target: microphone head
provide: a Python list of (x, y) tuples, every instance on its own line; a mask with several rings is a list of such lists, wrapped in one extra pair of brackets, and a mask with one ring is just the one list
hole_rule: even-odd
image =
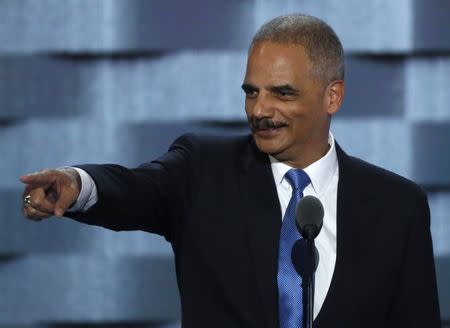
[(324, 210), (322, 204), (318, 198), (313, 196), (308, 195), (301, 198), (297, 205), (296, 210), (296, 225), (298, 230), (303, 237), (308, 240), (313, 240), (319, 234), (323, 224)]

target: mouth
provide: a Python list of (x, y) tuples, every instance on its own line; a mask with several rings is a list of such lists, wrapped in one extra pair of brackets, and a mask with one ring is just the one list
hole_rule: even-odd
[(276, 136), (281, 133), (281, 130), (285, 127), (283, 126), (279, 126), (281, 127), (265, 128), (253, 130), (253, 134), (256, 136), (263, 138), (271, 138)]
[(283, 122), (277, 122), (267, 119), (261, 119), (251, 118), (250, 121), (250, 126), (253, 133), (255, 135), (262, 137), (272, 137), (276, 135), (284, 128), (288, 126), (289, 125)]

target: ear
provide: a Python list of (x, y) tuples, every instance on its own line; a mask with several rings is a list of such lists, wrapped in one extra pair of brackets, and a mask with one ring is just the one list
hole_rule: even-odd
[(327, 87), (325, 92), (326, 96), (327, 114), (331, 115), (335, 114), (339, 109), (343, 101), (345, 92), (345, 88), (344, 81), (342, 80), (338, 80), (331, 82)]

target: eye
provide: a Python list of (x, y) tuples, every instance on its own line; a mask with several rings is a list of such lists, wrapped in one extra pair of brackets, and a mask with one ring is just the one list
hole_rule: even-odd
[(288, 84), (284, 85), (274, 86), (270, 88), (271, 92), (272, 93), (274, 97), (276, 97), (281, 100), (295, 100), (299, 93), (299, 90)]
[(283, 99), (289, 100), (295, 98), (297, 94), (298, 93), (293, 90), (289, 89), (278, 89), (280, 90), (275, 90), (275, 92), (274, 92), (278, 98)]
[(255, 90), (247, 90), (249, 91), (245, 91), (246, 97), (249, 98), (255, 98), (257, 95), (257, 91)]
[(244, 85), (242, 88), (244, 92), (245, 93), (247, 98), (256, 98), (258, 94), (258, 90), (255, 88), (250, 86)]

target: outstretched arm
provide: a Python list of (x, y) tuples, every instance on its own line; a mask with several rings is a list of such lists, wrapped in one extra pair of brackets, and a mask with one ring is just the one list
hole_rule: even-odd
[(60, 216), (64, 215), (89, 224), (99, 225), (114, 230), (144, 230), (164, 235), (166, 239), (171, 240), (178, 220), (186, 214), (192, 192), (195, 172), (192, 158), (193, 146), (192, 139), (185, 137), (180, 137), (171, 147), (168, 152), (158, 159), (149, 163), (144, 164), (134, 169), (130, 169), (117, 165), (84, 165), (78, 166), (88, 173), (95, 183), (97, 190), (98, 202), (86, 211), (72, 213), (67, 211), (75, 202), (80, 192), (80, 179), (78, 173), (73, 169), (49, 170), (22, 177), (22, 181), (27, 184), (25, 189), (24, 196), (29, 194), (33, 204), (24, 206), (24, 215), (37, 220), (54, 215)]

